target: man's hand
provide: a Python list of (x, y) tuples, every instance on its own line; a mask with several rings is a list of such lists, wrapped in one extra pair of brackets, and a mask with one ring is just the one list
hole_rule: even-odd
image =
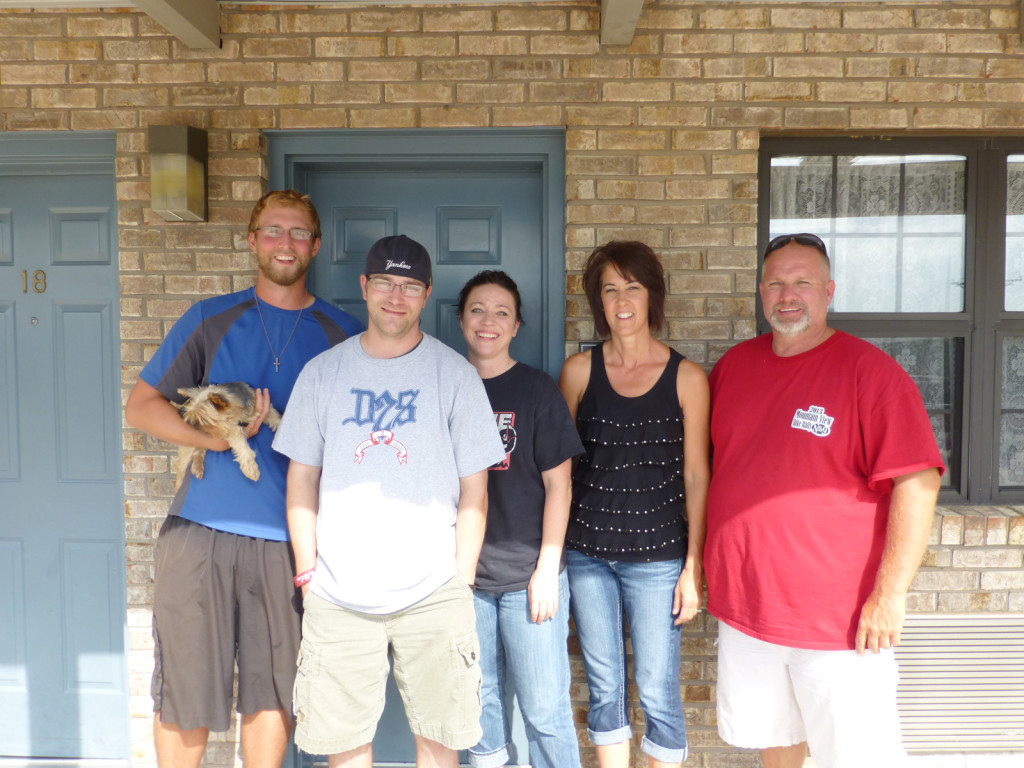
[(867, 650), (876, 654), (882, 649), (899, 647), (905, 616), (905, 597), (885, 597), (875, 591), (868, 597), (861, 611), (855, 642), (856, 651), (862, 654)]
[(254, 411), (257, 417), (249, 423), (245, 431), (246, 438), (252, 438), (257, 434), (271, 407), (271, 401), (268, 388), (254, 388), (255, 399), (254, 406)]

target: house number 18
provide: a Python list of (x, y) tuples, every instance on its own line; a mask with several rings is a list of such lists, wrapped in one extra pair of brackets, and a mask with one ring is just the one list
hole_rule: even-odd
[[(31, 283), (33, 291), (37, 293), (43, 293), (46, 289), (46, 273), (42, 270), (37, 270), (32, 273), (32, 281)], [(21, 274), (23, 287), (23, 293), (27, 293), (29, 288), (29, 275), (27, 270), (22, 270)]]

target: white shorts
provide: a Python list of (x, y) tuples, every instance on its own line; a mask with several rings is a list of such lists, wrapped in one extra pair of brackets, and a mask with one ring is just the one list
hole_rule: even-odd
[(897, 768), (906, 764), (906, 754), (902, 746), (896, 699), (898, 673), (892, 649), (860, 655), (855, 651), (798, 649), (760, 641), (719, 621), (717, 701), (718, 732), (724, 741), (737, 747), (761, 749), (807, 743), (816, 768)]

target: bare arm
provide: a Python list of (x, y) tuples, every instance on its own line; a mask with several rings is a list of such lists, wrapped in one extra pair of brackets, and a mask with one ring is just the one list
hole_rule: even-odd
[(572, 355), (563, 365), (559, 379), (559, 387), (567, 403), (574, 423), (576, 419), (579, 404), (589, 382), (590, 368), (590, 352), (586, 351)]
[(709, 454), (710, 447), (709, 428), (710, 394), (706, 375), (701, 367), (689, 361), (682, 361), (677, 376), (677, 391), (684, 418), (683, 481), (686, 494), (686, 511), (688, 522), (688, 548), (683, 570), (677, 583), (673, 605), (676, 625), (694, 618), (703, 598), (703, 552), (706, 533), (706, 506), (710, 477)]
[(894, 478), (884, 550), (873, 590), (862, 607), (855, 642), (856, 650), (861, 654), (867, 649), (876, 654), (879, 650), (898, 646), (905, 617), (907, 591), (925, 552), (940, 484), (938, 469), (929, 468), (924, 470)]
[[(287, 477), (286, 503), (288, 528), (296, 567), (296, 574), (300, 574), (315, 568), (317, 561), (316, 527), (318, 512), (320, 479), (322, 471), (321, 467), (303, 464), (292, 460), (289, 466)], [(303, 596), (308, 590), (308, 584), (302, 587)]]
[(542, 473), (545, 495), (543, 515), (541, 548), (536, 568), (530, 580), (528, 590), (531, 612), (531, 620), (537, 624), (555, 616), (558, 609), (558, 589), (561, 558), (569, 516), (571, 495), (571, 458), (561, 464)]
[[(165, 442), (181, 446), (196, 447), (214, 451), (226, 451), (230, 447), (226, 441), (198, 431), (182, 419), (176, 407), (156, 389), (139, 378), (130, 393), (125, 408), (125, 417), (129, 425)], [(246, 436), (251, 437), (256, 434), (270, 408), (269, 392), (265, 389), (256, 389), (256, 410), (260, 416), (247, 427)]]
[(470, 586), (474, 585), (477, 563), (485, 534), (487, 503), (487, 469), (482, 471), (460, 478), (460, 496), (457, 509), (456, 530), (456, 561), (458, 571)]

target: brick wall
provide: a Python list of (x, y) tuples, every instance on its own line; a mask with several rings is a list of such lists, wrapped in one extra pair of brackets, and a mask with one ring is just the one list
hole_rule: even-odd
[[(762, 134), (1019, 134), (1024, 125), (1024, 53), (1018, 31), (1019, 0), (858, 3), (692, 3), (663, 0), (647, 5), (631, 46), (600, 47), (598, 3), (580, 1), (537, 4), (310, 8), (222, 5), (223, 46), (219, 51), (189, 50), (145, 15), (124, 10), (0, 10), (0, 124), (4, 131), (116, 131), (120, 250), (123, 383), (126, 392), (170, 325), (193, 300), (252, 284), (255, 265), (242, 237), (250, 208), (267, 185), (263, 129), (420, 127), (565, 126), (566, 138), (567, 351), (594, 334), (578, 275), (592, 247), (610, 238), (642, 238), (662, 255), (670, 276), (669, 339), (683, 354), (709, 365), (737, 340), (753, 335), (758, 144)], [(914, 610), (1024, 612), (1024, 526), (1020, 509), (946, 510), (936, 523), (933, 544), (910, 599)], [(153, 541), (172, 491), (168, 448), (130, 429), (124, 432), (133, 763), (153, 765), (148, 687), (151, 659), (150, 618)], [(184, 122), (209, 130), (209, 223), (168, 225), (148, 211), (147, 125)], [(714, 626), (706, 616), (685, 629), (683, 675), (693, 754), (690, 764), (721, 768), (757, 765), (756, 757), (721, 746), (714, 731)], [(236, 761), (234, 732), (211, 743), (206, 763), (226, 766)], [(587, 693), (578, 654), (574, 659), (574, 696), (582, 732)]]

